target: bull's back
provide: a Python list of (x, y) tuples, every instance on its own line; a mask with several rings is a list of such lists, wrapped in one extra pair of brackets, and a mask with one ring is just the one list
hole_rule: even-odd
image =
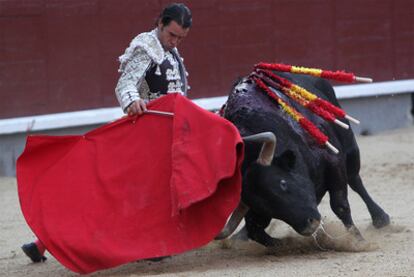
[[(244, 78), (234, 87), (229, 96), (225, 113), (225, 117), (236, 125), (242, 136), (268, 131), (272, 131), (276, 135), (278, 142), (276, 150), (276, 156), (281, 153), (287, 150), (293, 151), (305, 167), (310, 167), (311, 173), (315, 167), (322, 167), (327, 164), (338, 166), (345, 166), (346, 157), (344, 153), (354, 150), (356, 146), (352, 130), (345, 130), (335, 125), (320, 118), (279, 91), (278, 94), (282, 99), (301, 113), (312, 122), (324, 133), (329, 137), (329, 141), (340, 150), (340, 155), (333, 155), (327, 148), (318, 144), (295, 120), (279, 107), (274, 100), (269, 97), (256, 86), (252, 81)], [(320, 78), (309, 76), (285, 73), (280, 73), (279, 75), (306, 89), (321, 98), (339, 106), (333, 89), (329, 82)], [(255, 159), (258, 153), (260, 148), (256, 146), (247, 145), (246, 154), (246, 159)], [(250, 155), (249, 152), (255, 153)]]
[[(247, 79), (243, 79), (235, 86), (229, 96), (225, 112), (225, 117), (236, 125), (242, 136), (245, 136), (262, 132), (271, 131), (276, 135), (278, 141), (276, 151), (276, 155), (285, 151), (290, 150), (295, 152), (297, 156), (305, 155), (311, 157), (314, 153), (306, 153), (309, 149), (307, 146), (314, 143), (307, 133), (301, 128), (299, 124), (295, 121), (285, 112), (280, 108), (278, 104), (271, 99), (261, 91), (257, 89), (256, 85), (251, 81)], [(256, 159), (260, 149), (260, 146), (247, 144), (246, 147), (246, 159), (250, 161)], [(284, 100), (289, 102), (289, 99)]]
[[(292, 141), (296, 144), (315, 146), (315, 142), (293, 118), (280, 108), (276, 101), (269, 97), (262, 91), (250, 80), (245, 78), (235, 85), (229, 96), (225, 113), (225, 117), (235, 124), (239, 129), (242, 136), (266, 131), (270, 131), (274, 132), (276, 136), (284, 141)], [(338, 105), (334, 92), (329, 83), (322, 79), (309, 76), (284, 73), (279, 75), (311, 91), (321, 98)], [(302, 114), (317, 126), (325, 130), (331, 129), (330, 123), (326, 122), (279, 91), (277, 91), (278, 96), (291, 106)]]

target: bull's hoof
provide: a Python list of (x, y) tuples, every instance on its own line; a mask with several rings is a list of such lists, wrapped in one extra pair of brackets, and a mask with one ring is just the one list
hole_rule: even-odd
[(248, 235), (249, 239), (250, 239), (257, 242), (257, 243), (261, 244), (266, 247), (277, 247), (282, 245), (280, 244), (282, 244), (280, 239), (277, 239), (270, 236), (263, 230), (261, 230), (261, 231), (253, 233), (248, 233)]
[(279, 239), (274, 238), (270, 237), (268, 238), (267, 238), (261, 243), (265, 246), (271, 248), (276, 248), (281, 246), (282, 245), (282, 241)]
[(373, 222), (372, 222), (374, 227), (378, 229), (389, 225), (390, 223), (390, 219), (389, 215), (384, 212), (382, 215), (375, 218), (373, 218)]
[(349, 229), (348, 227), (348, 231), (357, 241), (361, 242), (364, 242), (365, 240), (364, 238), (356, 226), (352, 225)]

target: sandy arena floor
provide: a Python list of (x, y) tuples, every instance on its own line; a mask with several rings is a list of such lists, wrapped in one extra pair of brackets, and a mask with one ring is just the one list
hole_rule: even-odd
[[(327, 195), (319, 207), (324, 218), (328, 233), (335, 239), (321, 246), (335, 249), (326, 251), (319, 248), (312, 239), (299, 236), (285, 224), (276, 220), (270, 228), (270, 232), (276, 237), (282, 238), (283, 246), (279, 249), (266, 249), (253, 242), (229, 241), (223, 243), (213, 242), (203, 248), (157, 262), (142, 261), (124, 265), (114, 269), (98, 272), (91, 276), (297, 276), (414, 276), (414, 242), (413, 237), (414, 220), (414, 127), (373, 136), (357, 138), (361, 149), (362, 159), (362, 177), (370, 194), (391, 216), (393, 224), (379, 231), (372, 227), (369, 214), (361, 199), (350, 190), (350, 202), (354, 221), (368, 242), (361, 246), (347, 236), (339, 221), (330, 210)], [(19, 247), (34, 238), (22, 216), (17, 197), (15, 178), (0, 178), (0, 276), (72, 276), (76, 275), (63, 267), (49, 253), (47, 263), (31, 264)]]

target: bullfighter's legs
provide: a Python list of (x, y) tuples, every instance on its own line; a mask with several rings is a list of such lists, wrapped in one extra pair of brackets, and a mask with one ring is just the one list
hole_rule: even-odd
[(36, 241), (31, 243), (25, 244), (21, 247), (24, 253), (35, 263), (47, 261), (45, 260), (47, 259), (44, 255), (45, 251), (46, 251), (45, 247), (40, 240), (37, 239)]
[(366, 190), (359, 175), (348, 178), (349, 184), (352, 189), (362, 198), (366, 205), (371, 216), (373, 224), (376, 228), (380, 228), (390, 224), (390, 217), (379, 205), (375, 203)]
[(265, 232), (265, 228), (270, 224), (271, 217), (265, 217), (258, 214), (251, 210), (249, 210), (245, 217), (247, 233), (249, 238), (267, 247), (274, 247), (280, 245), (280, 240), (272, 237)]

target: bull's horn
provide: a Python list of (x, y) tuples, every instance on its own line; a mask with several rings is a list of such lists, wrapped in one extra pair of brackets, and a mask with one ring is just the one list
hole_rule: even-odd
[(257, 160), (258, 163), (263, 165), (268, 166), (271, 164), (276, 146), (276, 136), (271, 132), (262, 132), (264, 133), (259, 133), (254, 135), (243, 137), (243, 140), (247, 142), (262, 142), (263, 144), (261, 151)]
[(221, 240), (226, 238), (230, 236), (236, 229), (240, 223), (244, 216), (245, 216), (249, 209), (250, 208), (241, 201), (240, 202), (240, 203), (232, 214), (229, 220), (223, 229), (215, 238), (215, 240)]

